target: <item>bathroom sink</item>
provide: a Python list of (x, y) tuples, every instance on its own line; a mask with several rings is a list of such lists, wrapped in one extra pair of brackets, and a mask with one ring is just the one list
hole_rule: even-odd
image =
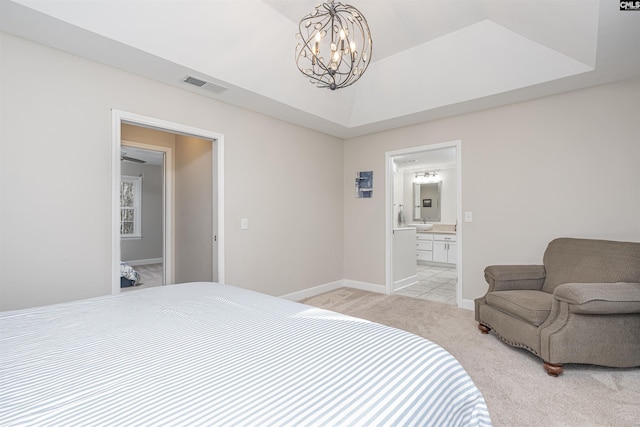
[(417, 231), (426, 231), (430, 230), (433, 226), (433, 224), (417, 223), (415, 224), (409, 224), (410, 227), (415, 227)]

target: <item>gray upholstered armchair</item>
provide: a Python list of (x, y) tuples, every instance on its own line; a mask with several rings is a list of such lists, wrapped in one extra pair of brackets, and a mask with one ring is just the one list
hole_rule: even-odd
[(543, 265), (496, 265), (487, 267), (484, 275), (490, 287), (484, 296), (475, 300), (475, 315), (480, 330), (485, 334), (491, 330), (506, 343), (527, 349), (541, 358), (548, 374), (554, 376), (561, 374), (565, 363), (593, 364), (614, 367), (640, 367), (640, 243), (568, 238), (560, 238), (550, 242), (544, 254)]

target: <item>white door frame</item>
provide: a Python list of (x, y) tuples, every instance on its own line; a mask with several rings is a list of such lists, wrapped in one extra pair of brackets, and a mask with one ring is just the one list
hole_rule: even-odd
[(174, 270), (174, 229), (173, 212), (175, 207), (173, 197), (173, 173), (172, 156), (173, 152), (171, 148), (167, 147), (148, 144), (127, 140), (121, 140), (121, 146), (125, 146), (160, 152), (164, 152), (163, 173), (163, 226), (163, 246), (162, 250), (163, 256), (163, 284), (175, 283)]
[(462, 175), (461, 150), (461, 140), (456, 140), (437, 144), (427, 145), (392, 151), (385, 152), (385, 174), (386, 186), (385, 209), (386, 231), (386, 248), (385, 252), (386, 272), (386, 294), (391, 295), (393, 291), (392, 239), (394, 223), (393, 206), (393, 181), (394, 177), (393, 168), (393, 158), (397, 156), (446, 148), (456, 148), (457, 200), (457, 210), (456, 214), (457, 228), (457, 243), (456, 247), (457, 253), (457, 260), (456, 269), (457, 273), (456, 302), (458, 307), (463, 307), (462, 292), (463, 287), (462, 270)]
[[(212, 244), (217, 244), (217, 258), (212, 261), (217, 262), (219, 283), (225, 283), (224, 254), (224, 158), (224, 135), (219, 133), (128, 112), (112, 109), (112, 252), (112, 294), (120, 293), (120, 272), (119, 267), (121, 255), (120, 246), (120, 181), (121, 125), (124, 123), (152, 128), (158, 130), (198, 137), (204, 139), (212, 140), (216, 151), (214, 168), (217, 172), (216, 182), (217, 194), (217, 221), (213, 226), (217, 231), (217, 242), (213, 242), (212, 235)], [(173, 246), (173, 238), (170, 242)]]

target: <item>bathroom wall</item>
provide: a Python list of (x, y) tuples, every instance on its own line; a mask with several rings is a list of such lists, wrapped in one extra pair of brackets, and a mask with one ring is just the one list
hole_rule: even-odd
[[(457, 216), (457, 173), (455, 168), (442, 168), (437, 170), (439, 175), (442, 179), (441, 192), (441, 214), (439, 223), (444, 224), (455, 224)], [(406, 209), (408, 223), (413, 222), (414, 214), (414, 201), (413, 188), (416, 171), (403, 173), (400, 178), (403, 184), (403, 198)]]
[[(413, 220), (411, 204), (407, 204), (404, 195), (405, 190), (404, 175), (403, 171), (394, 172), (393, 191), (394, 191), (393, 198), (393, 203), (394, 227), (401, 227), (411, 223)], [(399, 215), (401, 210), (402, 210), (405, 221), (401, 223)]]

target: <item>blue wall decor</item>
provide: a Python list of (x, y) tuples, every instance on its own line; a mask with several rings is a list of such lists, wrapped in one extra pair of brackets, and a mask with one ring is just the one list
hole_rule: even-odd
[(373, 180), (373, 171), (364, 171), (362, 172), (357, 172), (355, 181), (356, 189), (356, 197), (361, 198), (372, 198)]

